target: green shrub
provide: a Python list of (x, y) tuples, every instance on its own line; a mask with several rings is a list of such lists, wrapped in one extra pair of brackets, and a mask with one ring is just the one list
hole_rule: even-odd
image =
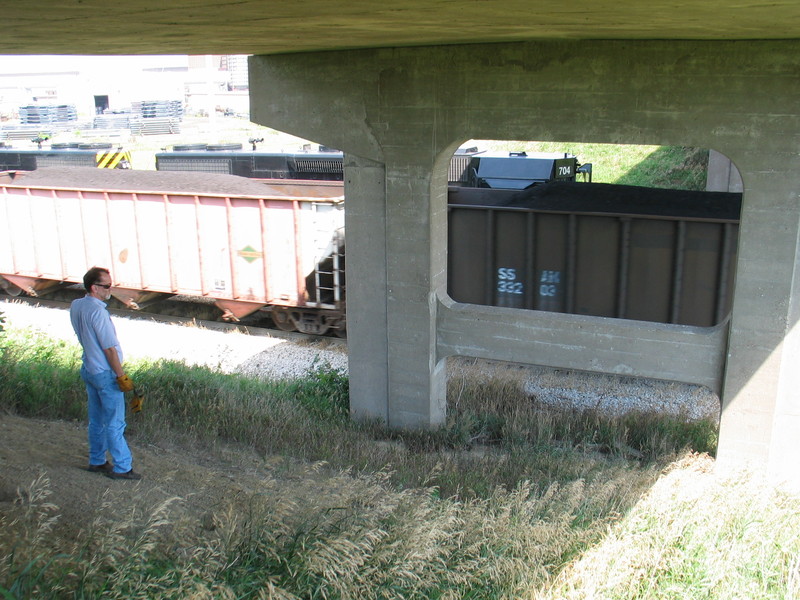
[(39, 331), (7, 329), (0, 338), (0, 351), (4, 357), (0, 365), (0, 408), (23, 415), (62, 419), (79, 419), (84, 414), (85, 389), (79, 375), (80, 363), (80, 349), (76, 344), (51, 339)]
[(326, 364), (315, 364), (307, 375), (289, 386), (290, 391), (301, 405), (315, 417), (339, 419), (349, 416), (349, 378), (345, 373)]

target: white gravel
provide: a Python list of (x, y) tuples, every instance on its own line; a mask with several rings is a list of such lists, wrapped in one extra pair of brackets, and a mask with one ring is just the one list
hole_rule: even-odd
[[(163, 359), (182, 361), (188, 364), (205, 366), (229, 373), (235, 372), (276, 379), (301, 377), (315, 366), (326, 365), (338, 370), (347, 371), (347, 347), (334, 341), (296, 343), (268, 335), (252, 335), (233, 329), (226, 331), (206, 328), (190, 322), (186, 324), (165, 324), (142, 318), (129, 318), (112, 315), (125, 360), (136, 358)], [(67, 310), (33, 305), (23, 302), (1, 301), (0, 312), (5, 313), (8, 325), (38, 329), (52, 337), (77, 343)]]
[(719, 396), (702, 386), (671, 382), (581, 373), (565, 373), (551, 372), (528, 380), (525, 387), (527, 393), (548, 404), (567, 407), (600, 409), (607, 414), (620, 415), (633, 409), (667, 413), (690, 420), (706, 418), (719, 420), (720, 406)]
[[(141, 358), (178, 360), (190, 364), (207, 366), (228, 373), (241, 373), (265, 378), (280, 379), (301, 377), (316, 366), (326, 366), (347, 373), (347, 346), (336, 340), (316, 342), (295, 342), (265, 334), (250, 334), (237, 331), (221, 331), (192, 324), (164, 324), (137, 318), (113, 317), (126, 359)], [(449, 376), (463, 376), (465, 371), (483, 377), (511, 377), (519, 381), (527, 395), (543, 403), (561, 407), (595, 408), (611, 414), (621, 414), (631, 410), (659, 411), (690, 419), (708, 418), (719, 419), (720, 399), (707, 388), (695, 385), (531, 367), (512, 366), (471, 359), (449, 360), (448, 371)], [(22, 302), (0, 300), (0, 311), (6, 315), (7, 325), (40, 329), (52, 337), (76, 342), (66, 310), (32, 305)]]

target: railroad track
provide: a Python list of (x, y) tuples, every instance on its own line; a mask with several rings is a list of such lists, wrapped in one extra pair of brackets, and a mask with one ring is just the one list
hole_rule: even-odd
[[(213, 320), (204, 320), (192, 316), (109, 308), (113, 315), (123, 318), (118, 327), (126, 356), (138, 356), (155, 349), (153, 356), (219, 368), (224, 361), (227, 371), (267, 377), (296, 377), (299, 373), (313, 368), (321, 354), (328, 361), (326, 354), (341, 355), (347, 341), (341, 338), (316, 336), (278, 330), (246, 323), (229, 323)], [(482, 382), (497, 377), (507, 385), (506, 376), (519, 383), (527, 397), (551, 406), (598, 410), (621, 415), (630, 410), (659, 412), (672, 414), (681, 419), (719, 418), (720, 399), (708, 389), (693, 385), (597, 374), (460, 357), (451, 357), (448, 361), (448, 377), (455, 377), (457, 386), (463, 385), (458, 378), (478, 377)], [(52, 322), (52, 315), (44, 315), (38, 328), (76, 342), (66, 313), (70, 300), (21, 296), (15, 297), (0, 292), (0, 311), (12, 316), (12, 310), (4, 310), (6, 302), (17, 302), (42, 307), (43, 314), (56, 309), (66, 311), (63, 317), (57, 316), (57, 325)], [(245, 371), (241, 367), (241, 361), (276, 346), (266, 346), (253, 339), (221, 339), (229, 336), (215, 336), (210, 332), (229, 332), (240, 331), (254, 337), (274, 338), (277, 347), (290, 349), (282, 352), (273, 350), (256, 365), (250, 365)], [(159, 324), (190, 323), (209, 331), (208, 344), (191, 336), (187, 339), (175, 328), (160, 330)], [(140, 328), (127, 322), (134, 319), (145, 321)], [(26, 322), (35, 325), (30, 315), (26, 315)], [(76, 285), (75, 295), (84, 292)], [(173, 304), (187, 304), (175, 300)], [(342, 364), (331, 359), (331, 364)]]
[[(220, 311), (209, 303), (203, 302), (201, 298), (183, 297), (159, 301), (141, 310), (133, 310), (113, 299), (108, 304), (109, 311), (112, 315), (134, 319), (144, 319), (161, 323), (194, 323), (206, 329), (217, 331), (238, 331), (253, 335), (267, 335), (295, 342), (325, 340), (330, 343), (346, 345), (346, 340), (335, 336), (323, 336), (285, 331), (277, 328), (268, 316), (252, 315), (237, 323), (215, 320)], [(63, 287), (46, 298), (21, 295), (13, 297), (0, 289), (0, 301), (17, 301), (32, 305), (68, 310), (71, 301), (84, 295), (83, 287), (78, 286)]]

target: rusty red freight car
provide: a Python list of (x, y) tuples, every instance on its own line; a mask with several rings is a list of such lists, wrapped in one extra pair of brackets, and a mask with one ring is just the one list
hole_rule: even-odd
[(342, 185), (328, 182), (277, 182), (267, 185), (232, 176), (197, 173), (117, 172), (86, 168), (43, 169), (25, 174), (5, 174), (0, 180), (0, 281), (7, 290), (37, 295), (52, 286), (79, 283), (88, 267), (97, 265), (110, 267), (113, 278), (112, 296), (132, 307), (170, 295), (200, 296), (213, 300), (228, 319), (237, 319), (263, 308), (270, 311), (275, 322), (284, 329), (315, 333), (344, 330), (344, 221)]

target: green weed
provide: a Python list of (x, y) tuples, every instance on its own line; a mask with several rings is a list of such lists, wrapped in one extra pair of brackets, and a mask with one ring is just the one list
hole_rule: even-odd
[(346, 374), (326, 364), (314, 364), (307, 376), (289, 385), (288, 390), (303, 407), (316, 418), (340, 419), (349, 417), (349, 381)]
[(0, 338), (0, 353), (3, 357), (0, 367), (0, 408), (23, 415), (63, 419), (79, 419), (84, 413), (85, 396), (84, 387), (79, 377), (80, 351), (76, 345), (57, 340), (52, 340), (34, 331), (9, 329)]

